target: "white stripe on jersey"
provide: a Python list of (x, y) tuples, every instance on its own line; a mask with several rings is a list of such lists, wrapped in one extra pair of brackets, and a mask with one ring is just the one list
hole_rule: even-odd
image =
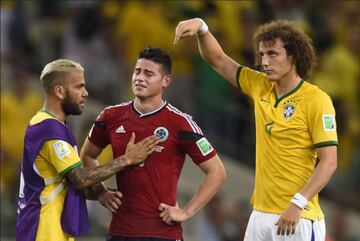
[(109, 109), (118, 107), (123, 106), (124, 106), (128, 105), (132, 103), (132, 101), (127, 101), (129, 102), (124, 102), (116, 105), (108, 106), (102, 111), (100, 113), (97, 117), (96, 120), (99, 118), (104, 111)]
[(191, 116), (187, 114), (182, 112), (175, 107), (168, 103), (168, 105), (166, 107), (171, 111), (183, 117), (184, 117), (191, 127), (195, 133), (197, 133), (203, 135), (202, 131), (198, 125), (197, 125), (195, 121), (192, 120), (192, 116)]

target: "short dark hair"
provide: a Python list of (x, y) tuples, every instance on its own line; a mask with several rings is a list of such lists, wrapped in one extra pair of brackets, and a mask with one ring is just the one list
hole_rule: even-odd
[(158, 48), (151, 47), (147, 47), (141, 51), (138, 56), (138, 59), (145, 59), (150, 60), (156, 63), (161, 64), (166, 75), (167, 74), (171, 74), (172, 62), (171, 57), (169, 54), (169, 53), (162, 49)]
[(255, 52), (255, 63), (257, 66), (261, 66), (261, 57), (259, 52), (259, 48), (260, 42), (269, 42), (273, 41), (277, 38), (281, 39), (284, 45), (284, 47), (288, 56), (292, 56), (296, 69), (297, 73), (301, 78), (306, 79), (310, 77), (314, 68), (317, 63), (315, 52), (311, 39), (302, 31), (296, 26), (294, 22), (289, 21), (285, 20), (277, 20), (263, 25), (259, 27), (254, 36)]

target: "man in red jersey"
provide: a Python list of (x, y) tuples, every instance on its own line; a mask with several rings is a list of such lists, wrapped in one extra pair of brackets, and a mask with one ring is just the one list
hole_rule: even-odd
[[(108, 198), (108, 206), (114, 205), (117, 210), (113, 215), (107, 240), (112, 241), (169, 241), (182, 240), (182, 229), (180, 223), (190, 218), (206, 204), (220, 188), (226, 176), (224, 167), (216, 152), (204, 136), (201, 130), (190, 116), (180, 111), (167, 102), (163, 100), (163, 92), (172, 80), (171, 73), (171, 59), (168, 53), (158, 48), (146, 48), (139, 53), (132, 77), (132, 88), (135, 98), (129, 102), (105, 108), (95, 122), (81, 151), (81, 158), (90, 166), (94, 165), (94, 161), (101, 152), (107, 145), (111, 144), (114, 157), (124, 154), (130, 134), (134, 132), (139, 140), (154, 133), (160, 138), (160, 142), (153, 153), (147, 158), (146, 162), (117, 174), (117, 188), (123, 195), (122, 201)], [(194, 197), (183, 208), (177, 207), (177, 185), (184, 162), (187, 153), (205, 174), (205, 178)], [(107, 192), (105, 188), (103, 196)]]

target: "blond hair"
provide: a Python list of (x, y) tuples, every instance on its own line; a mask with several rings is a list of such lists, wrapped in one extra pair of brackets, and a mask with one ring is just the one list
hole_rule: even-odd
[(66, 59), (58, 59), (47, 64), (42, 71), (40, 76), (40, 80), (44, 88), (47, 93), (50, 93), (53, 86), (57, 84), (65, 84), (66, 74), (73, 71), (78, 71), (82, 73), (84, 72), (84, 70), (82, 66), (78, 63), (74, 61)]

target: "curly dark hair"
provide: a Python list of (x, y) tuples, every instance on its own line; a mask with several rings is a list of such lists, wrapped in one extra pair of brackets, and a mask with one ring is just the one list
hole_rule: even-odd
[(255, 59), (255, 63), (257, 66), (261, 66), (261, 57), (259, 53), (259, 46), (260, 42), (271, 42), (278, 38), (283, 42), (287, 55), (293, 57), (294, 65), (295, 63), (297, 73), (301, 78), (306, 79), (310, 77), (314, 68), (317, 64), (317, 60), (314, 49), (313, 44), (311, 39), (292, 22), (285, 20), (277, 20), (263, 25), (259, 27), (254, 36)]

